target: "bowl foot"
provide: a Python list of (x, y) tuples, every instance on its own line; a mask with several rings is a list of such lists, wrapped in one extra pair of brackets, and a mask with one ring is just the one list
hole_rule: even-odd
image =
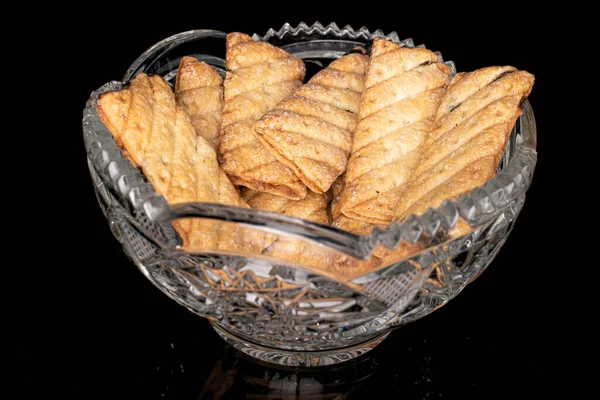
[(365, 342), (355, 345), (342, 348), (318, 351), (299, 351), (279, 349), (267, 347), (250, 342), (234, 335), (216, 324), (212, 323), (213, 328), (227, 343), (243, 353), (267, 363), (298, 367), (312, 367), (330, 365), (341, 363), (353, 359), (366, 353), (371, 350), (385, 339), (389, 335), (389, 331)]

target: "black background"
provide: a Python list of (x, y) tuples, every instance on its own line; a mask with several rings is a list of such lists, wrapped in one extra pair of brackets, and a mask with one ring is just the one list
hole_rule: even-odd
[[(32, 398), (34, 392), (60, 398), (197, 399), (241, 399), (334, 398), (316, 395), (320, 392), (347, 394), (347, 399), (415, 399), (444, 397), (477, 398), (532, 396), (538, 398), (576, 390), (583, 383), (567, 377), (566, 371), (578, 368), (562, 360), (564, 353), (572, 352), (563, 332), (572, 330), (568, 316), (558, 309), (573, 299), (562, 290), (560, 277), (554, 272), (563, 264), (559, 256), (547, 258), (552, 230), (547, 211), (554, 173), (552, 159), (560, 150), (558, 130), (551, 109), (555, 98), (556, 63), (550, 62), (560, 39), (557, 20), (551, 13), (541, 20), (533, 9), (504, 7), (470, 13), (455, 7), (424, 6), (414, 10), (403, 4), (388, 6), (364, 4), (360, 9), (336, 3), (329, 12), (321, 5), (296, 7), (263, 4), (240, 7), (224, 2), (188, 10), (179, 3), (169, 8), (96, 5), (96, 9), (54, 24), (48, 30), (51, 55), (46, 57), (45, 84), (56, 80), (64, 83), (44, 105), (61, 128), (49, 130), (52, 168), (61, 168), (60, 179), (51, 173), (39, 181), (46, 188), (43, 236), (50, 250), (39, 259), (36, 247), (27, 246), (25, 258), (46, 260), (34, 270), (28, 268), (19, 282), (27, 282), (27, 295), (20, 296), (17, 320), (18, 385), (25, 398)], [(530, 100), (537, 119), (539, 160), (525, 206), (508, 241), (488, 269), (450, 303), (423, 319), (396, 330), (368, 356), (336, 367), (301, 370), (278, 368), (254, 362), (226, 345), (203, 318), (194, 315), (159, 292), (127, 259), (98, 207), (87, 169), (81, 131), (81, 114), (90, 93), (109, 80), (119, 80), (136, 57), (157, 41), (185, 30), (204, 28), (264, 34), (268, 28), (302, 21), (328, 23), (397, 32), (401, 38), (410, 37), (454, 61), (460, 72), (490, 65), (509, 64), (533, 73), (537, 78)]]

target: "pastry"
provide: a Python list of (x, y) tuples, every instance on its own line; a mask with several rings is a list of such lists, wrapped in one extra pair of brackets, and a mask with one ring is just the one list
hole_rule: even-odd
[(341, 205), (339, 201), (339, 195), (342, 191), (344, 187), (344, 179), (345, 177), (343, 173), (334, 181), (328, 193), (330, 198), (330, 202), (329, 207), (332, 221), (334, 221), (341, 216)]
[(255, 136), (280, 162), (292, 170), (309, 189), (316, 193), (325, 193), (336, 179), (345, 171), (352, 144), (352, 134), (355, 129), (361, 94), (363, 90), (364, 76), (369, 59), (365, 54), (365, 50), (361, 48), (362, 52), (356, 52), (345, 55), (333, 61), (324, 69), (320, 71), (290, 96), (281, 101), (275, 108), (261, 117), (254, 127)]
[(494, 176), (517, 118), (522, 114), (521, 106), (522, 100), (528, 96), (534, 83), (534, 76), (526, 71), (521, 71), (509, 66), (493, 66), (458, 74), (453, 78), (437, 112), (434, 127), (427, 139), (413, 179), (404, 193), (395, 213), (395, 219), (402, 220), (411, 214), (420, 214), (430, 207), (438, 207), (445, 199), (456, 199), (460, 194), (469, 192), (474, 188), (482, 185)]
[[(242, 207), (248, 207), (219, 165), (216, 157), (223, 106), (223, 80), (217, 72), (208, 64), (191, 57), (183, 57), (180, 62), (174, 85), (175, 96), (177, 104), (188, 114), (197, 135), (196, 169), (197, 179), (207, 190), (199, 190), (194, 201), (218, 203)], [(239, 242), (237, 230), (232, 227), (216, 221), (193, 219), (186, 246), (191, 249), (211, 248), (228, 246), (231, 242)]]
[(264, 192), (260, 192), (246, 188), (241, 189), (241, 196), (251, 208), (278, 213), (319, 223), (324, 224), (329, 223), (326, 209), (327, 205), (327, 197), (323, 194), (319, 194), (309, 191), (304, 199), (300, 200), (294, 200)]
[(180, 61), (174, 87), (177, 104), (189, 115), (197, 135), (201, 136), (208, 141), (215, 151), (217, 152), (223, 104), (223, 79), (209, 64), (185, 55)]
[[(186, 113), (177, 107), (172, 90), (161, 77), (138, 74), (131, 82), (129, 86), (119, 91), (106, 93), (98, 101), (98, 111), (101, 119), (113, 134), (117, 143), (125, 148), (128, 156), (136, 165), (140, 166), (144, 174), (158, 193), (163, 195), (168, 202), (173, 204), (195, 200), (196, 176), (194, 170), (195, 132)], [(192, 222), (188, 220), (173, 221), (175, 227), (186, 244)]]
[[(267, 234), (262, 241), (263, 248), (260, 254), (265, 257), (270, 257), (279, 262), (284, 261), (321, 272), (333, 271), (334, 260), (337, 253), (325, 246), (299, 238), (293, 235)], [(327, 210), (327, 195), (315, 193), (309, 190), (305, 198), (301, 200), (292, 200), (269, 193), (255, 191), (251, 189), (242, 189), (241, 196), (253, 208), (282, 214), (326, 225), (329, 221)]]
[[(510, 66), (494, 66), (456, 74), (429, 49), (405, 48), (384, 39), (374, 38), (370, 58), (361, 47), (333, 61), (303, 85), (305, 63), (272, 44), (256, 41), (241, 32), (227, 34), (226, 47), (227, 74), (224, 81), (213, 67), (190, 56), (181, 59), (173, 90), (161, 76), (140, 73), (120, 90), (106, 93), (98, 99), (98, 114), (126, 156), (170, 204), (193, 202), (221, 204), (278, 213), (321, 224), (327, 224), (357, 235), (367, 235), (376, 227), (384, 230), (391, 221), (403, 221), (412, 214), (421, 214), (482, 185), (495, 175), (524, 100), (532, 90), (534, 75)], [(359, 260), (311, 240), (234, 222), (184, 217), (172, 222), (187, 252), (211, 250), (238, 255), (250, 255), (297, 266), (340, 281), (351, 287), (353, 278), (404, 260), (425, 249), (426, 243), (402, 241), (393, 251), (379, 244), (368, 260)], [(442, 241), (466, 234), (473, 228), (461, 218), (454, 228), (437, 237)]]
[(373, 42), (370, 61), (366, 73), (365, 82), (351, 154), (345, 174), (344, 188), (339, 196), (341, 213), (347, 217), (373, 224), (387, 224), (391, 222), (398, 204), (418, 162), (427, 135), (431, 129), (436, 112), (451, 77), (451, 69), (446, 64), (439, 62), (436, 54), (426, 48), (405, 48), (384, 39), (375, 38)]
[[(258, 192), (247, 188), (241, 190), (241, 196), (252, 208), (286, 215), (323, 224), (327, 224), (329, 222), (326, 210), (327, 204), (327, 196), (323, 194), (318, 194), (309, 190), (305, 198), (300, 200), (294, 200), (264, 192)], [(331, 253), (327, 247), (308, 244), (303, 240), (290, 235), (271, 235), (263, 238), (261, 255), (284, 259), (304, 265), (320, 268), (330, 263)]]
[(308, 189), (291, 170), (276, 159), (256, 138), (253, 133), (253, 126), (262, 115), (272, 109), (282, 100), (293, 93), (302, 83), (305, 75), (305, 67), (303, 61), (295, 58), (283, 50), (266, 42), (256, 41), (246, 34), (235, 32), (227, 35), (226, 44), (226, 59), (227, 73), (224, 83), (224, 104), (218, 156), (221, 166), (234, 184), (296, 200), (304, 198)]
[[(159, 76), (140, 73), (127, 86), (120, 90), (106, 93), (99, 98), (98, 105), (98, 112), (101, 119), (114, 136), (117, 143), (134, 165), (140, 168), (157, 193), (162, 194), (170, 204), (195, 201), (227, 204), (233, 206), (248, 207), (238, 194), (235, 188), (218, 166), (216, 153), (210, 144), (201, 136), (197, 136), (189, 117), (176, 103), (174, 94), (169, 85)], [(215, 230), (202, 228), (196, 219), (178, 219), (172, 223), (183, 241), (183, 247), (192, 248), (200, 245), (204, 248), (217, 248), (219, 233)]]

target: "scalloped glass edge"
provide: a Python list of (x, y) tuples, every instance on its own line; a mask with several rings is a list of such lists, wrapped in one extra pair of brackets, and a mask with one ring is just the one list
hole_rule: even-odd
[(379, 30), (372, 32), (364, 26), (356, 30), (349, 25), (339, 28), (337, 24), (333, 22), (324, 27), (319, 21), (309, 26), (301, 21), (297, 27), (293, 27), (289, 23), (285, 23), (280, 29), (276, 31), (272, 28), (267, 31), (265, 35), (261, 36), (256, 33), (252, 36), (254, 40), (258, 40), (267, 41), (273, 37), (281, 39), (287, 36), (297, 36), (301, 34), (313, 35), (315, 34), (324, 35), (332, 34), (340, 38), (373, 40), (376, 36), (382, 38), (410, 47), (414, 46), (413, 40), (409, 38), (401, 41), (397, 33), (394, 31), (386, 35), (383, 31)]
[[(369, 234), (357, 235), (333, 227), (279, 214), (210, 203), (185, 203), (170, 207), (162, 195), (158, 195), (144, 178), (140, 170), (136, 168), (125, 158), (110, 132), (101, 121), (96, 110), (96, 102), (102, 93), (120, 89), (157, 50), (163, 52), (190, 38), (209, 37), (225, 37), (225, 33), (212, 30), (192, 30), (173, 35), (155, 44), (134, 61), (126, 73), (123, 82), (117, 81), (108, 82), (92, 93), (83, 112), (82, 124), (85, 147), (91, 164), (103, 181), (110, 184), (111, 189), (126, 206), (127, 211), (137, 210), (145, 213), (149, 220), (162, 224), (178, 218), (195, 217), (232, 221), (259, 229), (264, 229), (316, 242), (360, 259), (367, 259), (378, 244), (394, 250), (401, 241), (440, 244), (433, 240), (442, 229), (452, 229), (461, 217), (474, 229), (503, 214), (504, 207), (525, 194), (531, 183), (537, 159), (536, 144), (536, 123), (531, 105), (527, 99), (523, 102), (523, 114), (518, 118), (502, 162), (503, 166), (493, 179), (454, 200), (447, 200), (435, 209), (430, 208), (422, 215), (412, 215), (402, 222), (394, 222), (384, 228), (375, 227)], [(376, 37), (382, 37), (404, 46), (414, 47), (412, 39), (400, 40), (396, 32), (385, 34), (380, 30), (370, 32), (365, 26), (355, 31), (350, 25), (340, 29), (335, 23), (324, 26), (318, 22), (310, 26), (302, 22), (295, 28), (287, 23), (277, 31), (270, 28), (264, 36), (253, 35), (254, 40), (268, 40), (273, 37), (281, 39), (286, 36), (311, 35), (333, 35), (342, 39), (357, 39), (370, 40)], [(176, 245), (173, 241), (155, 237), (156, 244), (164, 248), (170, 248)], [(446, 62), (454, 68), (453, 62)]]

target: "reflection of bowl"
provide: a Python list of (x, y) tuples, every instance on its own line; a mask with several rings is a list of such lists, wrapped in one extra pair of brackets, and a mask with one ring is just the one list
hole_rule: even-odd
[(212, 369), (201, 390), (199, 398), (204, 399), (231, 398), (241, 398), (257, 400), (285, 400), (289, 399), (340, 400), (346, 399), (350, 393), (365, 389), (381, 369), (370, 355), (347, 362), (325, 368), (308, 368), (286, 367), (274, 364), (267, 364), (241, 353), (227, 345), (223, 356), (213, 364)]
[[(197, 30), (177, 34), (152, 46), (131, 65), (122, 82), (110, 82), (92, 94), (84, 111), (83, 129), (90, 170), (100, 204), (116, 237), (122, 244), (125, 252), (145, 275), (167, 295), (197, 314), (209, 319), (221, 337), (245, 353), (266, 361), (282, 364), (311, 366), (332, 364), (351, 359), (373, 348), (394, 328), (423, 317), (453, 298), (491, 262), (506, 239), (522, 207), (536, 162), (536, 126), (531, 105), (525, 100), (523, 114), (518, 120), (495, 178), (455, 201), (447, 201), (436, 209), (392, 224), (385, 230), (376, 229), (367, 235), (354, 235), (331, 227), (272, 213), (213, 204), (191, 203), (169, 207), (145, 180), (142, 174), (128, 162), (99, 118), (94, 104), (101, 93), (120, 88), (139, 72), (162, 75), (169, 83), (173, 80), (181, 56), (191, 55), (209, 63), (223, 73), (225, 33), (211, 30)], [(406, 46), (414, 46), (411, 39), (400, 41), (395, 33), (386, 36), (379, 31), (340, 29), (333, 24), (324, 27), (317, 23), (310, 27), (302, 24), (296, 28), (285, 25), (280, 29), (254, 38), (271, 41), (306, 61), (308, 74), (360, 44), (368, 46), (374, 36), (384, 37)], [(183, 217), (195, 217), (204, 227), (236, 230), (245, 238), (267, 237), (310, 255), (314, 263), (300, 264), (285, 252), (277, 256), (230, 249), (211, 249), (183, 250), (169, 221)], [(370, 255), (376, 246), (393, 248), (399, 244), (413, 243), (413, 252), (381, 262)], [(321, 268), (330, 259), (345, 259), (343, 279)], [(460, 219), (471, 227), (459, 235), (447, 235)]]

